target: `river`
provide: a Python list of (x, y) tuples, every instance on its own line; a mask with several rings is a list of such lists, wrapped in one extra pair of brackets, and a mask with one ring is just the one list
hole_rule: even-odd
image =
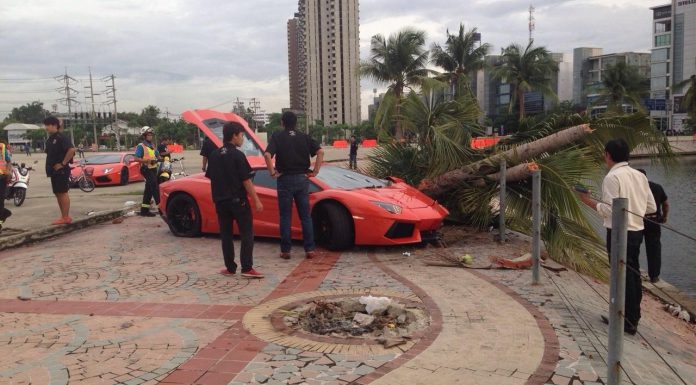
[[(696, 239), (696, 156), (679, 157), (676, 165), (667, 170), (662, 165), (654, 164), (648, 159), (633, 159), (630, 163), (632, 167), (645, 169), (650, 180), (662, 185), (668, 197), (670, 208), (667, 225)], [(662, 228), (662, 259), (661, 278), (696, 298), (696, 241), (686, 238), (667, 229)], [(641, 255), (641, 268), (647, 271), (647, 264), (643, 245)]]

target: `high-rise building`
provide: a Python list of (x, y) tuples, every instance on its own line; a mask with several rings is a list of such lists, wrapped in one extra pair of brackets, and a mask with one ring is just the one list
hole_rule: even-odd
[(636, 68), (639, 74), (648, 79), (651, 73), (650, 68), (651, 56), (649, 53), (627, 52), (604, 54), (602, 48), (595, 48), (581, 47), (574, 49), (573, 80), (573, 99), (574, 103), (585, 106), (593, 105), (597, 100), (601, 93), (603, 88), (603, 74), (608, 67), (623, 63)]
[(290, 110), (304, 110), (301, 90), (301, 86), (300, 59), (301, 59), (300, 50), (302, 46), (302, 35), (300, 30), (298, 14), (296, 13), (294, 18), (289, 20), (287, 24), (288, 44), (288, 56), (289, 78), (290, 106)]
[[(359, 34), (358, 0), (298, 0), (298, 11), (295, 16), (297, 30), (298, 42), (298, 56), (297, 65), (299, 97), (302, 109), (307, 117), (308, 125), (320, 120), (327, 126), (342, 124), (356, 125), (360, 123)], [(288, 40), (292, 39), (288, 22)]]
[(696, 73), (696, 0), (674, 0), (669, 4), (651, 8), (653, 12), (652, 29), (651, 97), (649, 102), (650, 114), (657, 128), (666, 131), (679, 132), (683, 131), (684, 123), (687, 118), (686, 112), (680, 104), (686, 89), (673, 89), (673, 85), (678, 84)]

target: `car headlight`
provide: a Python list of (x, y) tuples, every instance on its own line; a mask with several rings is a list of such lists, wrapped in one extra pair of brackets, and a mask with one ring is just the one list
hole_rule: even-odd
[(388, 212), (392, 214), (400, 214), (402, 211), (402, 207), (398, 205), (390, 203), (379, 201), (369, 201), (372, 203), (384, 209)]
[(107, 174), (111, 172), (112, 170), (113, 172), (113, 168), (105, 168), (103, 172), (105, 173), (103, 174)]

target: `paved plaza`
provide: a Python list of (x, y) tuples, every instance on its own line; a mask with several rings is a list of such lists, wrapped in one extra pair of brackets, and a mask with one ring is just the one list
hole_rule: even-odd
[[(476, 270), (425, 265), (440, 248), (361, 248), (341, 253), (323, 252), (319, 258), (308, 260), (297, 250), (290, 261), (277, 258), (278, 246), (276, 240), (258, 240), (255, 249), (255, 267), (267, 275), (265, 279), (255, 280), (219, 275), (222, 262), (218, 237), (174, 238), (159, 218), (130, 217), (119, 223), (102, 224), (32, 245), (3, 251), (0, 257), (0, 384), (184, 384), (219, 385), (256, 384), (505, 384), (602, 384), (606, 375), (606, 328), (599, 320), (607, 305), (586, 285), (585, 279), (606, 296), (607, 286), (570, 272), (545, 274), (542, 286), (530, 286), (530, 271)], [(356, 297), (367, 294), (386, 296), (423, 308), (429, 316), (427, 328), (403, 344), (388, 348), (371, 340), (359, 341), (288, 331), (273, 322), (274, 314), (288, 304), (325, 298)], [(640, 332), (690, 385), (696, 378), (696, 335), (693, 327), (664, 312), (657, 301), (646, 295)], [(626, 336), (626, 375), (636, 384), (680, 384), (679, 380), (641, 338)], [(491, 242), (491, 234), (459, 230), (460, 234), (447, 252), (466, 252), (478, 257), (516, 255), (529, 245), (516, 236), (504, 247)]]

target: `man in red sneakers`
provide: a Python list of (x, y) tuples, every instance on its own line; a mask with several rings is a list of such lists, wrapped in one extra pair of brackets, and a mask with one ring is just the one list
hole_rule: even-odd
[(237, 265), (234, 261), (234, 252), (232, 228), (233, 221), (237, 221), (241, 240), (240, 259), (242, 267), (241, 277), (252, 278), (264, 278), (263, 274), (253, 269), (253, 220), (248, 195), (252, 197), (257, 211), (263, 211), (263, 206), (251, 181), (252, 170), (244, 154), (237, 148), (243, 144), (245, 131), (241, 124), (234, 122), (228, 122), (223, 127), (223, 146), (211, 152), (208, 159), (208, 163), (205, 176), (210, 179), (213, 200), (215, 204), (219, 224), (225, 268), (220, 273), (224, 275), (232, 275), (236, 273)]
[(72, 142), (62, 134), (61, 125), (60, 121), (56, 117), (50, 116), (44, 120), (45, 129), (49, 135), (45, 146), (47, 155), (45, 168), (47, 175), (51, 180), (52, 191), (56, 197), (62, 216), (51, 224), (56, 225), (63, 225), (72, 223), (72, 219), (69, 215), (70, 203), (69, 192), (69, 179), (71, 171), (69, 166), (75, 154), (76, 150)]

